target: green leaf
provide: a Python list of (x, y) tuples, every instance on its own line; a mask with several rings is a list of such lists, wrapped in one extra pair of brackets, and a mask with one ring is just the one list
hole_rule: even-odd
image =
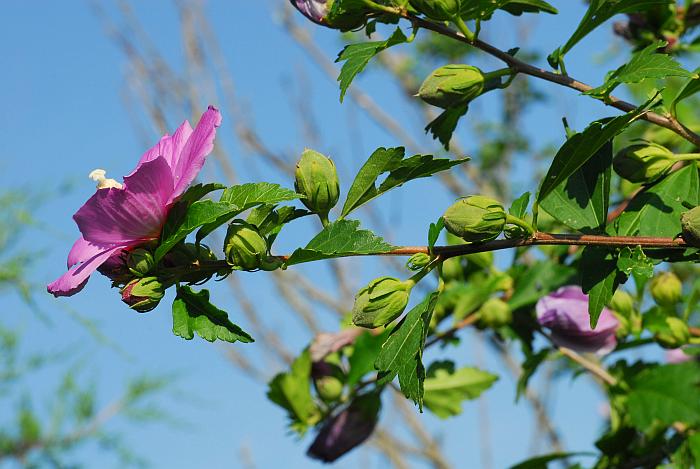
[(360, 222), (356, 220), (339, 220), (329, 224), (304, 247), (295, 250), (285, 264), (290, 265), (338, 257), (384, 253), (391, 251), (396, 248), (387, 243), (381, 238), (370, 231), (359, 229)]
[(338, 80), (340, 84), (340, 101), (342, 102), (347, 90), (354, 79), (367, 65), (372, 58), (382, 51), (392, 46), (406, 42), (407, 38), (398, 27), (393, 34), (386, 40), (382, 41), (367, 42), (349, 45), (344, 48), (339, 54), (335, 62), (345, 61), (342, 67)]
[(617, 268), (627, 276), (633, 275), (636, 277), (642, 277), (649, 279), (653, 276), (654, 264), (644, 253), (640, 246), (636, 246), (634, 250), (629, 247), (625, 247), (620, 251), (617, 262)]
[(680, 217), (681, 213), (688, 210), (683, 205), (684, 201), (694, 206), (700, 205), (700, 200), (698, 170), (696, 165), (691, 165), (672, 173), (654, 185), (647, 188), (635, 196), (621, 215), (617, 218), (615, 226), (618, 235), (627, 236), (646, 236), (673, 237), (681, 232)]
[(566, 141), (556, 154), (546, 176), (541, 185), (537, 199), (538, 203), (545, 199), (553, 190), (571, 176), (590, 159), (606, 144), (625, 129), (634, 121), (646, 112), (655, 100), (655, 98), (625, 115), (593, 122), (582, 132), (574, 135)]
[(604, 307), (609, 304), (618, 286), (625, 280), (625, 276), (617, 269), (617, 257), (608, 247), (586, 246), (581, 253), (580, 264), (582, 290), (589, 295), (589, 302), (588, 309), (590, 317), (590, 325), (593, 330), (596, 326), (600, 315)]
[(439, 217), (436, 223), (431, 223), (429, 227), (428, 236), (428, 247), (431, 252), (439, 238), (440, 234), (444, 228), (444, 221), (443, 217)]
[(700, 433), (694, 433), (689, 436), (687, 441), (688, 441), (689, 448), (694, 459), (695, 467), (700, 467)]
[(454, 363), (447, 361), (440, 361), (432, 364), (429, 369), (424, 384), (425, 397), (424, 395), (425, 406), (438, 417), (445, 418), (461, 414), (462, 410), (461, 405), (462, 401), (474, 399), (480, 396), (482, 392), (490, 388), (499, 376), (474, 368), (465, 367), (455, 370)]
[(179, 197), (178, 202), (182, 202), (191, 203), (199, 200), (206, 195), (214, 191), (215, 191), (227, 188), (224, 184), (216, 183), (210, 183), (204, 184), (200, 183), (195, 185), (191, 186)]
[(597, 152), (576, 171), (541, 200), (540, 206), (553, 217), (571, 228), (586, 233), (596, 233), (603, 232), (606, 224), (609, 201), (612, 158), (612, 144), (608, 141)]
[(548, 58), (549, 63), (556, 68), (565, 54), (573, 48), (578, 42), (595, 29), (613, 16), (618, 14), (644, 11), (652, 7), (660, 5), (668, 5), (671, 0), (591, 0), (587, 11), (577, 28), (569, 39), (564, 45), (553, 52)]
[(655, 368), (646, 369), (633, 378), (630, 384), (631, 390), (627, 398), (627, 405), (630, 421), (637, 429), (646, 430), (657, 421), (665, 425), (670, 425), (676, 422), (682, 422), (692, 426), (700, 423), (700, 366), (692, 361), (680, 364), (660, 366)]
[(514, 291), (508, 302), (509, 306), (514, 310), (534, 304), (543, 296), (569, 282), (572, 275), (575, 271), (569, 266), (550, 261), (540, 261), (524, 269), (519, 275), (515, 275)]
[(463, 19), (468, 20), (476, 19), (483, 20), (489, 20), (496, 10), (501, 9), (515, 16), (519, 16), (525, 13), (535, 13), (544, 12), (554, 14), (558, 13), (557, 9), (548, 3), (542, 0), (472, 0), (468, 2), (463, 2), (464, 5), (460, 11), (460, 15)]
[(553, 453), (532, 458), (510, 467), (510, 469), (546, 469), (549, 467), (549, 463), (555, 461), (569, 459), (578, 456), (595, 456), (595, 454), (586, 452), (561, 452), (557, 453)]
[(277, 184), (263, 182), (258, 183), (247, 183), (240, 185), (231, 186), (224, 191), (220, 199), (220, 203), (225, 203), (231, 206), (230, 210), (203, 226), (196, 235), (196, 239), (198, 243), (216, 229), (229, 221), (239, 214), (249, 209), (260, 205), (269, 204), (276, 204), (283, 201), (287, 201), (297, 199), (302, 196), (291, 190), (284, 188)]
[(527, 209), (531, 195), (530, 192), (526, 192), (523, 194), (514, 201), (509, 209), (509, 213), (515, 217), (522, 218), (526, 215)]
[(379, 372), (379, 383), (387, 383), (398, 375), (401, 388), (405, 396), (414, 400), (422, 411), (423, 399), (423, 381), (426, 374), (422, 364), (422, 355), (429, 322), (439, 295), (437, 292), (433, 292), (407, 313), (403, 320), (392, 330), (391, 334), (383, 345), (374, 365)]
[(468, 105), (458, 107), (450, 108), (444, 111), (425, 127), (425, 132), (431, 134), (433, 138), (438, 140), (446, 150), (449, 150), (449, 143), (455, 130), (460, 118), (466, 114), (468, 110)]
[(219, 309), (209, 302), (209, 290), (203, 290), (195, 293), (189, 286), (180, 286), (177, 290), (177, 295), (173, 303), (173, 334), (188, 340), (193, 339), (195, 331), (202, 338), (210, 342), (217, 340), (217, 339), (232, 343), (238, 341), (246, 343), (254, 342), (253, 338), (238, 326), (230, 321), (226, 312)]
[(670, 55), (658, 52), (658, 50), (667, 45), (666, 41), (661, 40), (653, 43), (633, 55), (630, 61), (616, 70), (609, 73), (604, 84), (599, 87), (584, 93), (603, 98), (607, 97), (614, 88), (620, 84), (625, 83), (638, 83), (646, 79), (651, 78), (664, 79), (669, 76), (690, 77), (698, 76), (686, 70)]
[(672, 101), (670, 106), (672, 114), (675, 116), (678, 103), (692, 96), (697, 93), (700, 89), (700, 67), (694, 71), (696, 77), (687, 82), (684, 87), (680, 90), (678, 94)]
[(201, 200), (191, 204), (186, 210), (186, 212), (177, 222), (170, 225), (166, 223), (161, 238), (161, 242), (155, 252), (155, 258), (158, 262), (168, 251), (189, 234), (201, 226), (214, 222), (221, 217), (235, 210), (231, 204), (211, 201), (212, 200)]
[(290, 421), (290, 427), (299, 434), (303, 435), (309, 427), (317, 423), (321, 419), (321, 414), (312, 397), (310, 386), (311, 360), (308, 348), (292, 363), (290, 372), (277, 374), (270, 382), (267, 395), (270, 400), (286, 410)]
[(273, 204), (265, 204), (254, 208), (250, 213), (246, 220), (247, 222), (256, 226), (261, 234), (267, 238), (268, 244), (270, 247), (285, 224), (293, 220), (313, 214), (310, 211), (289, 206), (283, 206), (278, 208)]
[[(359, 171), (349, 190), (341, 215), (342, 218), (360, 206), (386, 192), (411, 180), (427, 177), (450, 168), (469, 160), (467, 158), (454, 160), (446, 159), (436, 159), (431, 155), (416, 155), (405, 159), (405, 148), (400, 146), (395, 148), (380, 148), (375, 150)], [(389, 173), (378, 187), (376, 185), (377, 179), (384, 173)]]

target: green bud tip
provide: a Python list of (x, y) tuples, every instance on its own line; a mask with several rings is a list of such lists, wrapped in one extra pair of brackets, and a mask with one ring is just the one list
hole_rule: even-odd
[(391, 277), (381, 277), (372, 281), (357, 293), (352, 312), (352, 321), (356, 326), (368, 328), (376, 328), (388, 324), (401, 315), (407, 305), (414, 282), (410, 281), (404, 281)]
[(143, 276), (149, 273), (155, 266), (155, 261), (150, 251), (142, 248), (138, 248), (129, 253), (127, 260), (127, 265), (131, 272), (138, 276)]
[(686, 323), (678, 317), (667, 317), (665, 320), (665, 326), (662, 331), (657, 332), (654, 337), (658, 344), (667, 349), (675, 349), (687, 344), (690, 340), (690, 332)]
[(482, 196), (476, 195), (460, 199), (446, 210), (443, 216), (446, 229), (451, 233), (470, 243), (476, 243), (485, 242), (497, 238), (503, 230), (507, 219), (507, 215), (502, 205), (496, 200)]
[(267, 242), (255, 226), (240, 220), (235, 220), (229, 225), (224, 243), (224, 253), (226, 257), (226, 261), (235, 269), (249, 271), (259, 269), (266, 260), (268, 247)]
[(431, 259), (430, 255), (425, 253), (416, 253), (407, 260), (406, 265), (408, 270), (414, 271), (418, 271), (426, 267), (430, 263)]
[(128, 283), (121, 291), (122, 301), (128, 305), (132, 309), (138, 312), (147, 312), (153, 310), (159, 303), (165, 294), (166, 287), (157, 277), (146, 277), (139, 279), (135, 279)]
[(682, 235), (684, 240), (689, 244), (700, 248), (700, 207), (696, 207), (684, 213), (681, 216)]
[(626, 180), (635, 183), (642, 183), (651, 182), (667, 173), (676, 161), (672, 152), (666, 148), (660, 145), (652, 143), (632, 145), (622, 149), (616, 155), (613, 160), (613, 167), (616, 173)]
[(634, 310), (634, 301), (631, 295), (625, 291), (617, 289), (615, 292), (609, 306), (613, 310), (625, 316), (629, 316)]
[(487, 77), (479, 68), (467, 65), (445, 65), (433, 71), (425, 80), (419, 89), (418, 96), (428, 104), (445, 109), (466, 104), (483, 93)]
[(295, 190), (303, 196), (302, 203), (311, 211), (325, 217), (338, 201), (340, 192), (337, 172), (333, 161), (320, 153), (307, 149), (303, 153), (296, 166), (295, 177)]
[(671, 272), (663, 272), (654, 277), (650, 283), (650, 291), (653, 298), (656, 303), (661, 306), (674, 306), (680, 301), (682, 294), (682, 284), (679, 278)]

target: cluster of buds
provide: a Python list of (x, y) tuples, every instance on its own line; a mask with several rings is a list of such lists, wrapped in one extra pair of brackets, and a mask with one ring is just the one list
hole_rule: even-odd
[(467, 105), (473, 100), (488, 91), (502, 86), (501, 77), (512, 73), (510, 69), (503, 69), (487, 73), (474, 66), (459, 64), (452, 64), (440, 67), (432, 72), (424, 81), (418, 90), (418, 95), (424, 102), (443, 109), (449, 109)]
[(352, 312), (352, 322), (357, 326), (367, 328), (376, 328), (389, 324), (402, 314), (408, 303), (411, 290), (415, 284), (415, 280), (411, 279), (405, 281), (392, 277), (380, 277), (372, 281), (357, 293)]
[(315, 151), (307, 149), (303, 153), (296, 166), (295, 175), (295, 190), (302, 195), (302, 203), (311, 211), (319, 215), (322, 221), (327, 221), (330, 210), (337, 204), (340, 193), (338, 176), (333, 160)]

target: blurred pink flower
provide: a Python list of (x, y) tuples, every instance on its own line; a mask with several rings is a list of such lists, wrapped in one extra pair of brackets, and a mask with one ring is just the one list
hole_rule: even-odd
[(565, 286), (553, 293), (542, 298), (537, 302), (536, 309), (539, 324), (551, 330), (552, 339), (556, 345), (566, 347), (581, 353), (591, 352), (600, 355), (608, 354), (616, 347), (617, 343), (615, 332), (619, 323), (610, 309), (604, 307), (595, 330), (590, 328), (590, 317), (588, 311), (588, 295), (584, 294), (579, 286)]
[(290, 0), (291, 4), (309, 19), (318, 24), (324, 25), (323, 21), (328, 12), (328, 8), (329, 8), (327, 0)]
[(104, 170), (95, 170), (89, 176), (98, 182), (98, 190), (73, 216), (82, 236), (76, 241), (68, 255), (68, 271), (56, 280), (48, 285), (47, 290), (55, 296), (70, 296), (80, 291), (86, 284), (92, 272), (109, 261), (113, 262), (124, 250), (128, 250), (158, 238), (172, 205), (195, 178), (203, 166), (206, 156), (211, 152), (217, 128), (221, 122), (221, 115), (217, 109), (211, 106), (202, 116), (195, 130), (186, 120), (171, 136), (166, 134), (157, 144), (142, 156), (133, 172), (124, 178), (123, 185), (112, 179), (106, 179)]
[(666, 360), (668, 363), (675, 364), (682, 363), (690, 360), (694, 357), (685, 353), (682, 348), (677, 348), (675, 349), (666, 350), (665, 355)]

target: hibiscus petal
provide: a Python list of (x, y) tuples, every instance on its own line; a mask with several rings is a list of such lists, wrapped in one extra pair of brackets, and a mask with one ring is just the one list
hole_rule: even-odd
[(203, 114), (197, 126), (190, 136), (176, 162), (174, 162), (173, 171), (175, 186), (173, 198), (181, 195), (195, 178), (203, 166), (206, 156), (213, 150), (213, 143), (216, 133), (216, 128), (221, 124), (221, 114), (215, 107), (209, 106), (208, 110)]
[(47, 286), (47, 291), (56, 297), (73, 295), (83, 289), (92, 273), (113, 254), (124, 247), (118, 246), (109, 248), (96, 254), (78, 266), (75, 266), (56, 280)]
[(157, 144), (143, 154), (138, 163), (136, 168), (128, 177), (132, 176), (144, 163), (154, 160), (159, 156), (163, 157), (171, 168), (173, 169), (187, 141), (191, 136), (193, 131), (188, 121), (184, 121), (171, 137), (167, 134), (161, 138)]
[(129, 247), (158, 237), (167, 216), (168, 204), (172, 198), (173, 184), (170, 168), (164, 157), (160, 156), (141, 165), (138, 170), (126, 178), (123, 189), (110, 188), (98, 190), (75, 214), (74, 218), (85, 240), (95, 244), (119, 245)]
[(106, 249), (113, 247), (113, 246), (98, 245), (85, 240), (82, 236), (76, 240), (68, 255), (67, 264), (68, 269), (77, 264), (88, 260)]

